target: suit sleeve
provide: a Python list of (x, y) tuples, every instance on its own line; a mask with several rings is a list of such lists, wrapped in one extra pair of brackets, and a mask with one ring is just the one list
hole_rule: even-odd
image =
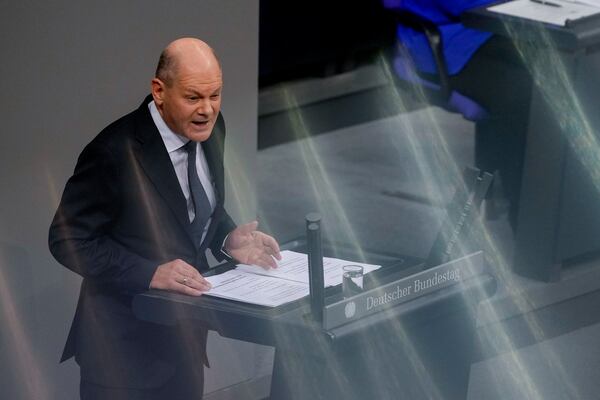
[(210, 244), (209, 248), (211, 249), (211, 252), (216, 259), (221, 262), (225, 260), (233, 260), (228, 254), (223, 251), (224, 247), (224, 243), (226, 238), (228, 234), (236, 228), (236, 224), (226, 211), (224, 211), (224, 214), (219, 225), (216, 230), (214, 237)]
[(106, 285), (121, 292), (133, 294), (147, 290), (158, 265), (132, 252), (114, 240), (110, 235), (111, 228), (119, 211), (120, 196), (117, 189), (118, 173), (114, 156), (101, 144), (93, 142), (84, 149), (78, 160), (73, 176), (68, 180), (60, 203), (49, 230), (49, 248), (54, 257), (64, 266), (97, 284)]

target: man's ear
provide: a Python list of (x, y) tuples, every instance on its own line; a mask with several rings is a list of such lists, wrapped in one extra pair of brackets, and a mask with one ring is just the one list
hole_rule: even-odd
[(163, 101), (164, 91), (164, 86), (165, 86), (164, 82), (157, 78), (153, 78), (151, 82), (151, 91), (154, 101), (157, 106), (157, 107), (162, 105)]

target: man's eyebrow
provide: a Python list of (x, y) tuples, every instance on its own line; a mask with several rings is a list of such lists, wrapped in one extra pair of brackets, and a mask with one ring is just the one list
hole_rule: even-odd
[(193, 94), (197, 95), (201, 94), (198, 90), (191, 88), (185, 88), (184, 91), (185, 94)]
[[(204, 90), (200, 89), (199, 89), (193, 86), (184, 86), (183, 89), (184, 92), (189, 92), (200, 93)], [(222, 86), (221, 86), (217, 88), (216, 88), (211, 92), (213, 93), (219, 92), (222, 90)], [(209, 89), (208, 87), (207, 89)]]

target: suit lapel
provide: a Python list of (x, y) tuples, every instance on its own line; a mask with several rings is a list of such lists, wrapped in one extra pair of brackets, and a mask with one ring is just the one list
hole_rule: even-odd
[(223, 117), (219, 115), (212, 133), (207, 141), (201, 143), (209, 168), (215, 189), (217, 202), (208, 231), (202, 245), (202, 249), (205, 249), (211, 242), (222, 216), (224, 210), (223, 206), (224, 200), (224, 174), (223, 161), (225, 130)]
[(224, 124), (222, 116), (220, 114), (219, 116), (212, 133), (208, 140), (201, 143), (215, 187), (217, 194), (217, 205), (223, 205), (224, 193), (224, 173), (223, 164), (224, 142)]
[(147, 98), (138, 110), (136, 121), (136, 137), (140, 145), (139, 149), (135, 153), (137, 159), (145, 172), (161, 196), (170, 208), (174, 214), (176, 219), (186, 233), (189, 239), (193, 242), (185, 198), (181, 189), (170, 158), (159, 133), (152, 119), (149, 111), (147, 105), (151, 99)]

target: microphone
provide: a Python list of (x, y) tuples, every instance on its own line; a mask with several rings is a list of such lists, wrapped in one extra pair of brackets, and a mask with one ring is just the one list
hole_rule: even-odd
[(310, 213), (306, 215), (306, 224), (308, 251), (309, 283), (310, 295), (311, 313), (315, 322), (322, 322), (323, 318), (324, 298), (324, 284), (323, 261), (321, 238), (321, 216), (317, 213)]

